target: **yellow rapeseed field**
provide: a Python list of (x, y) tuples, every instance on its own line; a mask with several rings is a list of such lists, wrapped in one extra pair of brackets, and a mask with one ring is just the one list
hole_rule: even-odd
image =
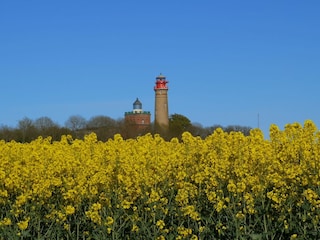
[(83, 140), (75, 139), (70, 136), (62, 136), (61, 141), (53, 141), (49, 138), (38, 138), (30, 143), (6, 142), (0, 140), (0, 239), (320, 239), (320, 132), (312, 121), (306, 120), (303, 126), (297, 123), (286, 125), (282, 131), (275, 125), (270, 126), (270, 137), (266, 139), (260, 129), (253, 129), (248, 137), (239, 132), (226, 133), (222, 129), (218, 129), (205, 139), (193, 136), (187, 132), (183, 133), (182, 140), (174, 138), (170, 141), (166, 141), (159, 135), (146, 134), (135, 139), (124, 140), (119, 134), (105, 142), (98, 141), (95, 134), (86, 135)]

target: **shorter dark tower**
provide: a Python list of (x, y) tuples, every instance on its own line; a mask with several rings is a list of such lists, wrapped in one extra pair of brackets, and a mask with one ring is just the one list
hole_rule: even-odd
[(125, 121), (128, 132), (128, 137), (133, 137), (145, 132), (150, 126), (151, 120), (150, 122), (151, 117), (151, 113), (148, 111), (143, 111), (142, 106), (142, 104), (138, 98), (137, 98), (133, 104), (133, 111), (127, 112), (125, 112)]

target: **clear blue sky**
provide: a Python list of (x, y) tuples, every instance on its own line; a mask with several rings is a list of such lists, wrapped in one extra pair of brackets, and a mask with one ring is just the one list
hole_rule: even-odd
[(282, 129), (286, 123), (301, 122), (311, 118), (320, 128), (320, 0), (302, 1), (298, 0), (244, 1), (233, 0), (227, 1), (186, 1), (163, 0), (159, 1), (108, 1), (104, 0), (88, 1), (72, 1), (14, 0), (0, 2), (0, 124), (15, 127), (23, 117), (34, 119), (45, 116), (62, 125), (71, 115), (80, 115), (88, 120), (92, 117), (102, 115), (116, 119), (123, 118), (126, 111), (131, 111), (133, 103), (138, 96), (143, 105), (143, 110), (150, 111), (154, 120), (154, 78), (161, 73), (167, 77), (169, 89), (169, 114), (178, 113), (205, 127), (219, 124), (223, 126), (236, 125), (255, 127), (259, 126), (268, 136), (269, 127), (273, 122)]

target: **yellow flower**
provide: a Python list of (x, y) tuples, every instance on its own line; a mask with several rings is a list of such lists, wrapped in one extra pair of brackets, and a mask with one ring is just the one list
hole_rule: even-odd
[(131, 206), (132, 203), (134, 203), (126, 200), (123, 200), (122, 203), (122, 207), (125, 209), (129, 209)]
[(181, 226), (177, 228), (177, 230), (180, 236), (181, 235), (182, 237), (186, 237), (192, 234), (192, 229), (187, 228), (183, 227), (182, 228)]
[(165, 226), (165, 224), (163, 220), (158, 220), (156, 224), (157, 227), (158, 225), (159, 229), (163, 229)]
[(101, 217), (99, 213), (100, 212), (94, 211), (86, 211), (85, 213), (87, 217), (89, 217), (91, 220), (92, 221), (95, 223), (99, 224), (100, 226), (102, 219), (101, 221)]
[(246, 187), (245, 183), (241, 182), (238, 182), (236, 186), (236, 191), (239, 193), (241, 193), (245, 191)]
[(228, 191), (233, 193), (237, 192), (237, 186), (235, 185), (233, 180), (230, 180), (228, 185), (227, 186)]
[(287, 220), (284, 220), (284, 228), (287, 230), (289, 228), (289, 224), (288, 224)]
[(28, 224), (30, 219), (29, 217), (24, 220), (17, 223), (18, 226), (20, 230), (24, 230), (28, 228)]
[(68, 204), (65, 208), (65, 214), (67, 215), (71, 215), (75, 213), (75, 208), (73, 206), (69, 205)]
[(102, 207), (100, 203), (95, 203), (93, 204), (92, 204), (91, 208), (93, 211), (97, 211), (101, 210), (101, 206)]
[(193, 205), (189, 205), (187, 206), (182, 208), (182, 212), (183, 211), (185, 216), (190, 216), (190, 218), (192, 218), (194, 220), (198, 221), (200, 220), (199, 213), (196, 211), (194, 206)]
[(0, 188), (0, 197), (8, 197), (8, 193), (7, 190), (1, 190)]
[(12, 222), (10, 218), (5, 217), (4, 219), (0, 221), (0, 226), (5, 225), (3, 226), (8, 226), (12, 224)]
[[(126, 140), (118, 134), (105, 142), (98, 141), (97, 136), (91, 133), (83, 139), (74, 139), (70, 136), (62, 136), (60, 142), (41, 137), (27, 144), (0, 140), (0, 203), (4, 210), (0, 224), (1, 228), (19, 227), (19, 234), (23, 235), (22, 229), (28, 229), (31, 224), (27, 218), (22, 218), (26, 213), (30, 216), (43, 216), (49, 225), (58, 223), (68, 229), (68, 217), (83, 209), (84, 213), (79, 212), (80, 222), (90, 221), (96, 226), (102, 223), (108, 234), (118, 230), (113, 216), (119, 216), (117, 223), (130, 221), (137, 224), (147, 219), (152, 221), (156, 219), (156, 231), (166, 237), (175, 231), (175, 227), (168, 227), (163, 220), (164, 216), (179, 217), (177, 239), (197, 239), (192, 229), (185, 228), (198, 221), (198, 233), (207, 230), (200, 223), (200, 214), (212, 214), (202, 210), (203, 207), (213, 210), (217, 218), (212, 219), (217, 234), (222, 234), (231, 229), (230, 222), (217, 223), (224, 213), (233, 214), (238, 221), (247, 217), (259, 218), (261, 213), (265, 213), (268, 221), (288, 229), (295, 225), (294, 221), (308, 222), (315, 226), (319, 225), (320, 194), (318, 189), (320, 185), (319, 170), (320, 148), (320, 132), (311, 121), (307, 119), (303, 126), (297, 123), (286, 125), (283, 131), (275, 125), (270, 126), (270, 140), (263, 139), (263, 133), (258, 129), (253, 129), (248, 137), (239, 132), (228, 133), (219, 128), (204, 139), (184, 133), (180, 142), (177, 138), (167, 141), (158, 134), (149, 134)], [(294, 210), (301, 211), (297, 219), (286, 218)], [(300, 238), (300, 232), (291, 235), (291, 239)], [(138, 225), (132, 225), (133, 232), (140, 231)], [(239, 229), (244, 233), (247, 229), (240, 224)], [(12, 226), (16, 221), (10, 219), (18, 219), (18, 226)], [(87, 233), (86, 237), (91, 235), (91, 227)], [(206, 206), (199, 206), (203, 201)], [(187, 226), (188, 221), (194, 222)], [(85, 228), (78, 231), (84, 232)]]
[(19, 207), (26, 203), (26, 202), (28, 198), (26, 195), (21, 195), (19, 196), (18, 196), (15, 203), (17, 207)]
[(133, 232), (138, 232), (139, 231), (139, 227), (135, 224), (134, 224), (131, 230)]
[(65, 230), (70, 231), (70, 224), (64, 223), (64, 226), (63, 226)]
[(298, 235), (297, 234), (293, 234), (290, 236), (290, 240), (292, 240), (297, 239)]
[(240, 219), (244, 219), (245, 217), (245, 216), (241, 211), (236, 214), (236, 218)]
[(108, 216), (106, 219), (106, 225), (109, 226), (113, 224), (114, 223), (114, 219), (112, 217)]

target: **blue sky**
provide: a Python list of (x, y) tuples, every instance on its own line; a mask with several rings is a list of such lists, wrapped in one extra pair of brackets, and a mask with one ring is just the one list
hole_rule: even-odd
[(169, 114), (178, 113), (205, 127), (219, 124), (223, 126), (237, 125), (261, 128), (267, 137), (271, 123), (277, 124), (282, 130), (286, 123), (301, 122), (311, 118), (320, 127), (319, 96), (320, 72), (320, 0), (299, 1), (295, 0), (247, 1), (189, 1), (146, 1), (101, 1), (60, 1), (21, 0), (17, 1), (0, 1), (0, 80), (1, 84), (0, 105), (0, 125), (17, 126), (18, 121), (26, 117), (34, 119), (45, 116), (62, 125), (71, 115), (80, 115), (88, 120), (93, 116), (104, 115), (116, 119), (123, 118), (126, 111), (131, 111), (133, 103), (138, 96), (143, 105), (143, 110), (150, 111), (154, 119), (154, 78), (161, 73), (167, 77), (169, 89)]

